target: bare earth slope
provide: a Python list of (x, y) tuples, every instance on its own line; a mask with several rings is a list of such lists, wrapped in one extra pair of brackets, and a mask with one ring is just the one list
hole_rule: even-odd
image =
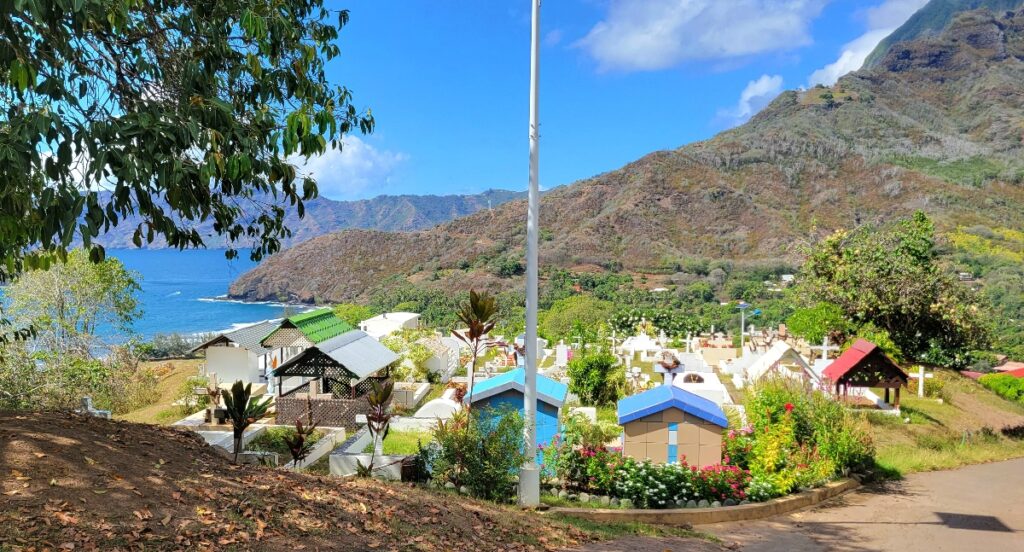
[(212, 453), (197, 435), (173, 429), (60, 414), (0, 412), (0, 550), (43, 549), (84, 550), (300, 550), (521, 550), (543, 550), (572, 546), (588, 540), (582, 532), (569, 526), (511, 509), (469, 499), (445, 500), (442, 496), (404, 485), (339, 479), (266, 468), (230, 465)]
[[(653, 153), (622, 168), (552, 191), (543, 198), (541, 261), (546, 268), (615, 267), (638, 271), (671, 265), (683, 257), (719, 257), (749, 260), (800, 257), (800, 246), (831, 230), (893, 219), (921, 209), (934, 216), (941, 230), (975, 224), (1024, 229), (1024, 11), (996, 14), (983, 10), (961, 14), (939, 35), (894, 45), (877, 67), (848, 74), (833, 88), (786, 92), (745, 125), (680, 149)], [(519, 278), (497, 278), (487, 264), (494, 258), (521, 258), (525, 235), (525, 205), (518, 200), (426, 230), (409, 233), (345, 231), (323, 236), (282, 252), (233, 283), (231, 296), (254, 300), (290, 298), (305, 301), (341, 301), (364, 298), (378, 288), (404, 281), (445, 289), (508, 288), (519, 284)]]

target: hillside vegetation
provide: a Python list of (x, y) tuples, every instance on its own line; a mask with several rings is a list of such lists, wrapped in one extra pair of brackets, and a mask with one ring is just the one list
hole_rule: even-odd
[[(976, 226), (1024, 230), (1024, 159), (1021, 140), (1024, 133), (1024, 12), (1012, 14), (979, 11), (961, 14), (941, 34), (900, 43), (876, 67), (849, 74), (832, 88), (785, 92), (748, 123), (703, 142), (650, 154), (620, 169), (552, 191), (541, 200), (541, 264), (547, 270), (669, 274), (692, 259), (726, 259), (737, 263), (768, 262), (798, 264), (804, 247), (837, 229), (863, 224), (881, 224), (923, 209), (936, 223), (940, 233)], [(481, 212), (426, 230), (406, 234), (354, 229), (321, 236), (274, 256), (230, 286), (232, 297), (255, 300), (288, 299), (310, 302), (368, 301), (377, 291), (407, 286), (450, 293), (474, 287), (502, 290), (521, 286), (525, 204), (515, 200), (491, 211)]]

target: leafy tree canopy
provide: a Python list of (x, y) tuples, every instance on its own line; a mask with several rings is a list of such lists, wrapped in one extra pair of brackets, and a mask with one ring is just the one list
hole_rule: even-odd
[(333, 310), (336, 316), (353, 327), (358, 327), (360, 323), (376, 315), (375, 310), (368, 306), (350, 303), (344, 303), (333, 306)]
[(828, 302), (839, 306), (847, 318), (859, 326), (870, 322), (886, 332), (898, 348), (911, 359), (953, 366), (962, 366), (967, 362), (969, 350), (986, 347), (990, 330), (972, 292), (939, 266), (936, 257), (933, 223), (919, 211), (912, 218), (900, 221), (886, 229), (859, 228), (851, 232), (837, 232), (812, 249), (802, 271), (797, 296), (809, 303)]
[(590, 295), (574, 295), (554, 302), (549, 310), (544, 313), (539, 325), (541, 334), (553, 340), (561, 339), (574, 340), (573, 330), (578, 326), (592, 331), (607, 323), (614, 311), (614, 307), (612, 303), (594, 297)]
[[(201, 247), (204, 241), (192, 224), (213, 219), (215, 231), (234, 244), (245, 241), (254, 260), (279, 249), (281, 238), (290, 235), (283, 223), (285, 203), (303, 214), (303, 201), (317, 196), (316, 181), (298, 174), (293, 162), (341, 147), (341, 137), (350, 130), (373, 131), (372, 115), (357, 110), (347, 89), (328, 82), (324, 64), (339, 54), (338, 31), (348, 21), (348, 12), (328, 10), (322, 0), (243, 0), (207, 2), (172, 0), (18, 0), (0, 5), (0, 278), (62, 258), (77, 238), (96, 262), (105, 254), (94, 238), (132, 214), (142, 218), (133, 235), (137, 246), (160, 237), (176, 248)], [(262, 206), (252, 218), (242, 215), (247, 202)]]
[(803, 338), (813, 344), (821, 343), (827, 335), (834, 342), (841, 342), (843, 337), (851, 331), (851, 324), (847, 319), (843, 310), (837, 305), (825, 302), (820, 302), (809, 308), (797, 309), (786, 321), (787, 329), (795, 335)]

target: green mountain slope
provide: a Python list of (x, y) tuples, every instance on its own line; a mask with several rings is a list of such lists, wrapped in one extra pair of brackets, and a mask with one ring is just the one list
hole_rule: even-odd
[(1016, 9), (1024, 5), (1024, 0), (931, 0), (888, 37), (882, 40), (866, 59), (864, 64), (864, 68), (876, 67), (889, 52), (893, 45), (898, 43), (936, 35), (946, 28), (956, 15), (962, 12), (984, 8), (994, 13), (998, 13)]
[[(599, 270), (612, 267), (634, 272), (662, 271), (690, 257), (723, 258), (739, 261), (798, 260), (803, 246), (836, 229), (891, 220), (923, 209), (946, 231), (975, 225), (1024, 230), (1024, 10), (1012, 15), (975, 12), (960, 15), (941, 34), (901, 43), (875, 67), (844, 76), (834, 87), (786, 92), (745, 125), (676, 150), (652, 153), (619, 169), (551, 191), (541, 202), (541, 266), (577, 270)], [(237, 298), (341, 301), (368, 298), (375, 290), (405, 282), (446, 291), (474, 288), (506, 289), (522, 284), (518, 269), (525, 240), (525, 204), (517, 200), (487, 212), (479, 212), (421, 232), (344, 231), (322, 236), (276, 255), (234, 283), (229, 293)]]

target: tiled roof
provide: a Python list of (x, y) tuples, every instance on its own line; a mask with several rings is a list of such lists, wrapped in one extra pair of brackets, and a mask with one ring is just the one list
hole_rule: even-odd
[(235, 330), (223, 333), (196, 347), (193, 352), (201, 350), (218, 343), (228, 342), (237, 344), (240, 347), (261, 355), (268, 353), (271, 349), (264, 347), (261, 343), (262, 339), (269, 333), (276, 329), (280, 325), (280, 320), (270, 320), (254, 324)]

